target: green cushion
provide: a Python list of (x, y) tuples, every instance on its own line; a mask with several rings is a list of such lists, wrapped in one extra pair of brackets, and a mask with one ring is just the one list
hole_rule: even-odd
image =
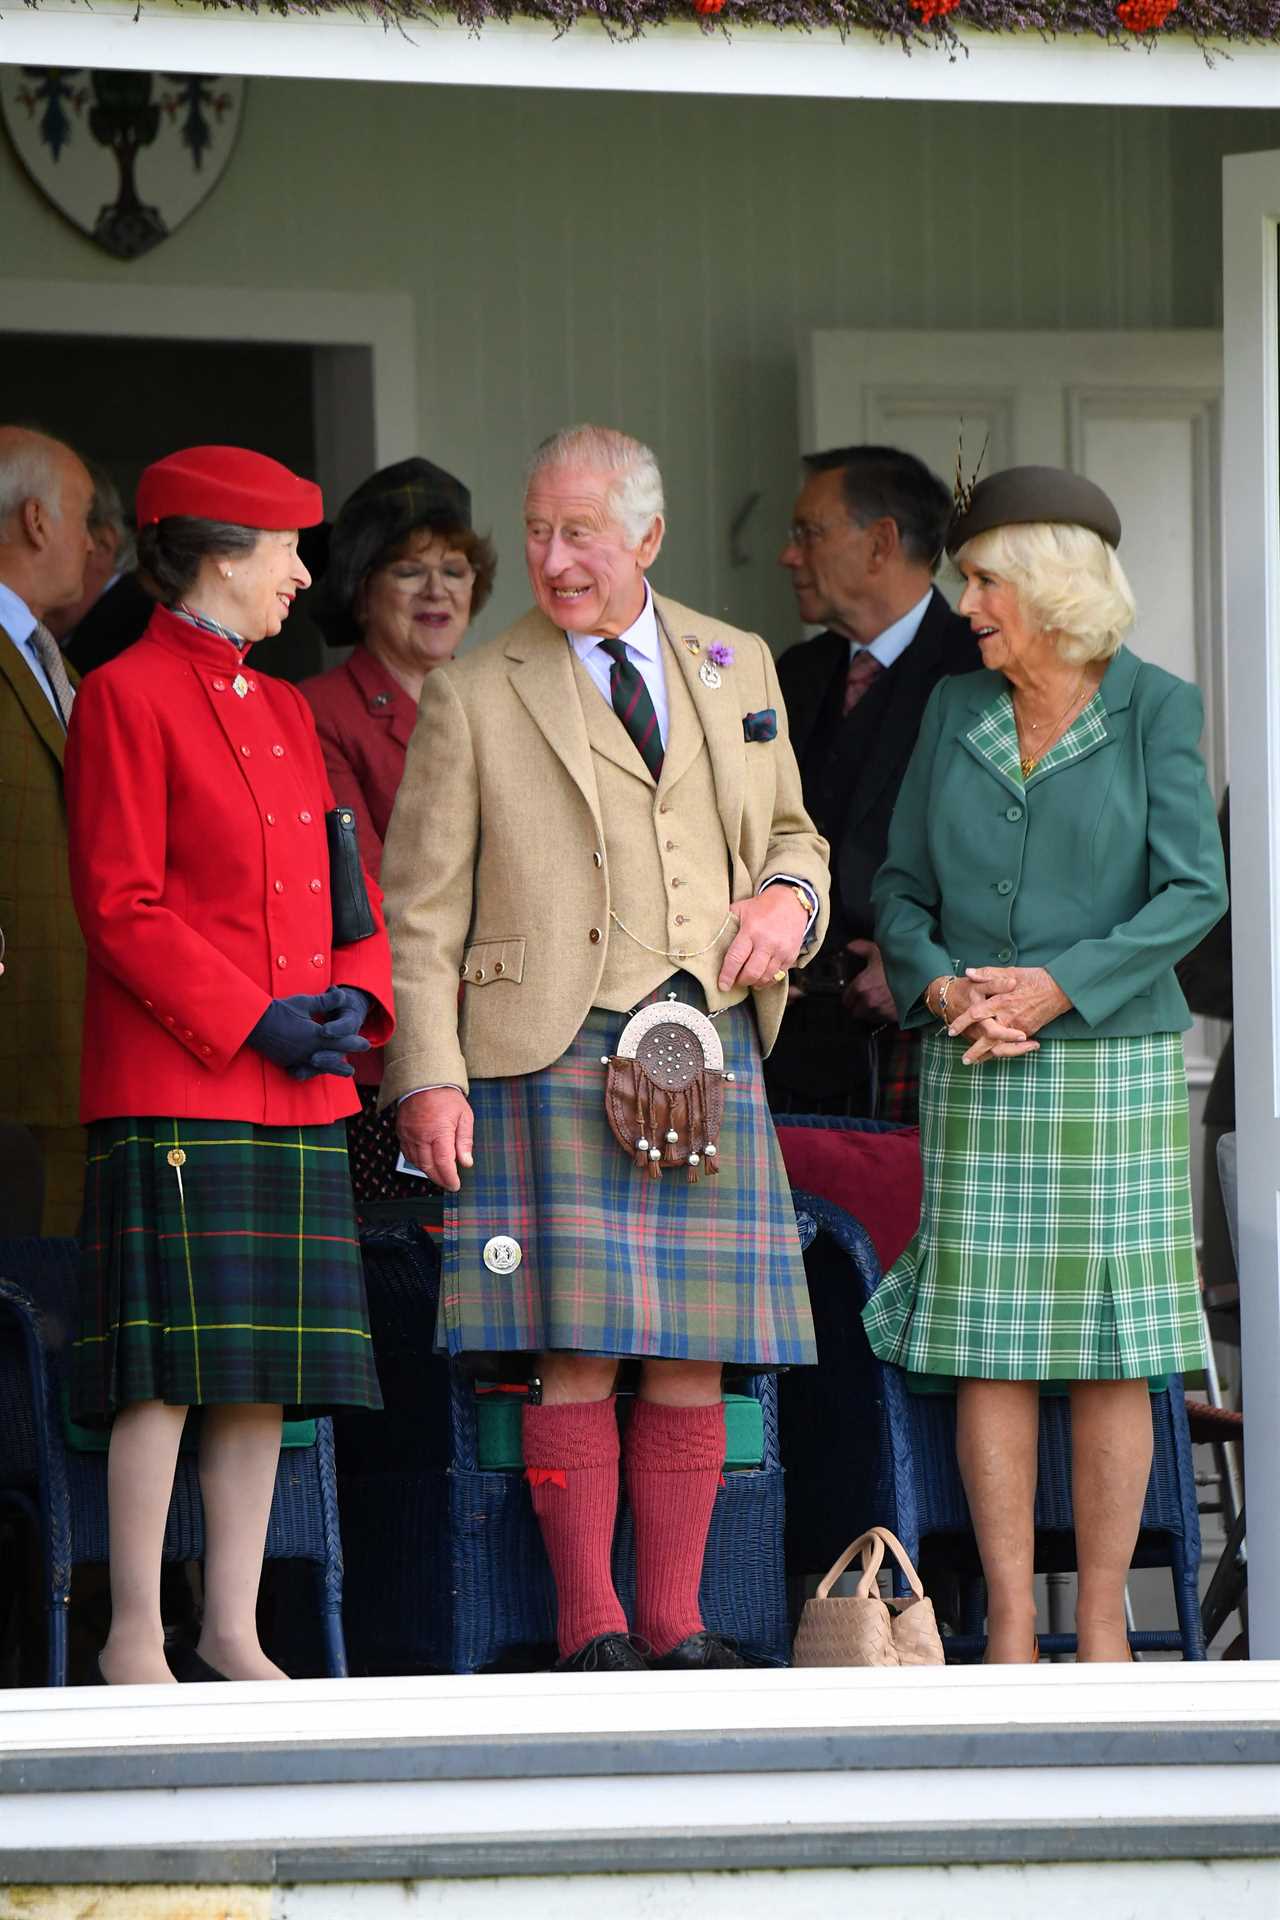
[[(520, 1471), (524, 1466), (521, 1425), (525, 1394), (481, 1389), (476, 1394), (478, 1467), (486, 1471)], [(761, 1466), (764, 1449), (763, 1408), (753, 1396), (728, 1394), (724, 1397), (727, 1442), (725, 1471), (756, 1470)]]
[[(68, 1393), (64, 1387), (61, 1397), (61, 1409), (65, 1444), (78, 1452), (104, 1453), (109, 1449), (110, 1427), (92, 1428), (75, 1423), (70, 1414)], [(314, 1419), (283, 1422), (281, 1445), (286, 1448), (305, 1448), (314, 1446), (316, 1439), (316, 1423)], [(188, 1421), (180, 1447), (185, 1451), (193, 1450), (198, 1443), (198, 1423)]]
[[(905, 1371), (905, 1378), (908, 1391), (917, 1395), (953, 1395), (957, 1386), (955, 1377), (932, 1373)], [(1067, 1394), (1073, 1382), (1067, 1379), (1051, 1379), (1039, 1383), (1041, 1396), (1061, 1397)], [(1148, 1383), (1150, 1393), (1158, 1394), (1168, 1390), (1168, 1375), (1151, 1376)]]

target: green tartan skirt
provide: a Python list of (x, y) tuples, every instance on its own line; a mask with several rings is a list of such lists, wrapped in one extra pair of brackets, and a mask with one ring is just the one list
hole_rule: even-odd
[(281, 1404), (294, 1417), (339, 1405), (381, 1407), (354, 1215), (343, 1124), (279, 1127), (225, 1121), (122, 1118), (97, 1122), (89, 1129), (78, 1333), (73, 1349), (72, 1412), (90, 1425), (131, 1404), (158, 1399), (174, 1405)]
[(869, 1342), (878, 1355), (911, 1371), (996, 1379), (1124, 1379), (1199, 1368), (1206, 1360), (1190, 1192), (1188, 1104), (1180, 1035), (1044, 1041), (1036, 1054), (964, 1067), (962, 1045), (931, 1034), (922, 1047), (921, 1126), (924, 1188), (920, 1230), (863, 1310)]

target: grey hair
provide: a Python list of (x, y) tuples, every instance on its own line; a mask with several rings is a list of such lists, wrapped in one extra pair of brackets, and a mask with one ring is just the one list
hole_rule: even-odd
[(73, 451), (60, 442), (35, 430), (0, 430), (0, 528), (5, 527), (28, 499), (39, 499), (57, 519), (62, 510), (62, 469), (64, 458)]
[(631, 546), (638, 546), (656, 518), (665, 515), (663, 483), (656, 456), (646, 444), (618, 430), (585, 423), (560, 430), (543, 441), (534, 452), (526, 477), (526, 492), (541, 471), (575, 465), (616, 475), (607, 493), (609, 507)]
[(93, 493), (87, 517), (88, 532), (93, 536), (108, 531), (115, 535), (117, 545), (115, 562), (118, 572), (131, 571), (136, 563), (136, 542), (126, 520), (120, 493), (110, 474), (96, 462), (90, 460), (88, 467), (93, 483)]

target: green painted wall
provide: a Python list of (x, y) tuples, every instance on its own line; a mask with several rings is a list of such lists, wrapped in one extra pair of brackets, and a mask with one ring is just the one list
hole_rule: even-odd
[[(795, 482), (797, 351), (811, 327), (1102, 328), (1216, 325), (1220, 315), (1220, 156), (1280, 145), (1280, 114), (688, 99), (253, 81), (239, 148), (213, 199), (158, 251), (131, 266), (113, 262), (51, 210), (0, 141), (0, 302), (4, 277), (239, 287), (259, 301), (271, 287), (409, 291), (417, 306), (421, 449), (465, 475), (504, 555), (497, 597), (483, 624), (490, 632), (523, 604), (518, 517), (521, 467), (535, 439), (570, 418), (595, 417), (624, 425), (654, 442), (667, 475), (672, 532), (658, 572), (667, 590), (786, 642), (796, 631), (789, 590), (774, 563)], [(743, 496), (764, 493), (746, 536), (750, 564), (731, 568), (726, 528)]]

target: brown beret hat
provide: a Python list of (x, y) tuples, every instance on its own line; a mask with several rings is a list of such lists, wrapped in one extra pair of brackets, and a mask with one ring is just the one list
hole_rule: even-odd
[(986, 477), (974, 487), (967, 505), (958, 504), (950, 521), (945, 550), (952, 556), (970, 539), (1001, 526), (1032, 523), (1066, 523), (1091, 529), (1113, 548), (1119, 545), (1122, 525), (1115, 506), (1100, 487), (1082, 476), (1060, 468), (1033, 466), (1009, 468)]

